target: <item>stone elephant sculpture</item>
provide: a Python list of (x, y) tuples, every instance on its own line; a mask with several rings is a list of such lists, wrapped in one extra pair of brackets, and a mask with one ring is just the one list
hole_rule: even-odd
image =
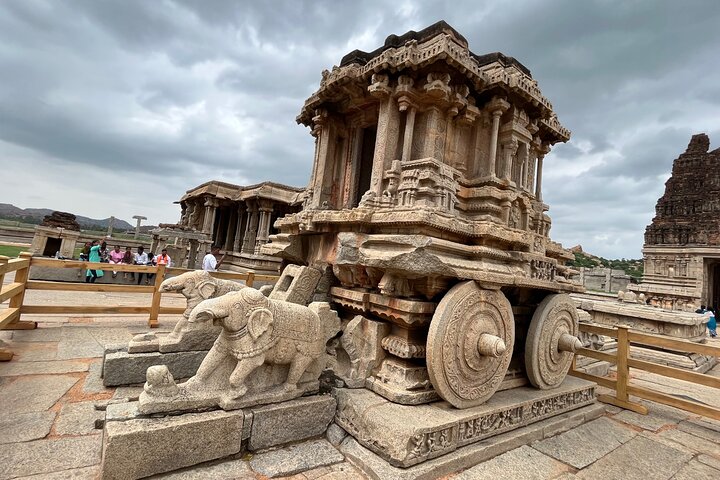
[[(279, 385), (263, 385), (262, 392), (272, 398), (271, 390), (284, 400), (304, 394), (298, 387), (301, 378), (311, 364), (325, 355), (326, 343), (340, 331), (340, 322), (335, 311), (330, 309), (329, 304), (317, 302), (307, 306), (269, 299), (255, 289), (248, 288), (216, 298), (203, 301), (193, 311), (189, 319), (190, 323), (211, 321), (222, 326), (222, 332), (198, 369), (197, 374), (188, 381), (189, 386), (211, 388), (220, 380), (229, 391), (224, 391), (224, 398), (231, 401), (241, 398), (247, 391), (246, 380), (253, 371), (264, 364), (289, 366), (286, 380)], [(237, 361), (228, 379), (216, 379), (214, 373), (229, 357)]]
[(186, 328), (192, 311), (199, 303), (207, 299), (219, 297), (227, 293), (238, 291), (247, 287), (243, 284), (233, 281), (216, 278), (212, 277), (209, 272), (201, 270), (195, 270), (164, 280), (160, 287), (160, 292), (180, 292), (186, 299), (186, 308), (183, 314), (183, 318), (176, 325), (170, 336), (179, 336)]

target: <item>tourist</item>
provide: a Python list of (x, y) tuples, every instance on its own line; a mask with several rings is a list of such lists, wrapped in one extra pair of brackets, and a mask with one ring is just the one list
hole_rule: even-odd
[(717, 325), (715, 315), (713, 308), (708, 308), (705, 314), (709, 319), (707, 323), (707, 327), (709, 331), (710, 338), (717, 338)]
[(220, 247), (214, 244), (211, 248), (211, 252), (206, 255), (203, 259), (202, 266), (203, 271), (216, 271), (220, 266), (225, 258), (225, 254), (218, 260), (218, 256), (220, 252)]
[(79, 256), (80, 260), (83, 261), (88, 261), (89, 257), (90, 248), (92, 247), (92, 243), (90, 242), (86, 242)]
[(100, 262), (103, 263), (109, 263), (109, 253), (107, 248), (107, 244), (104, 240), (100, 245), (99, 253), (100, 257)]
[[(113, 250), (109, 253), (109, 257), (108, 262), (112, 264), (119, 264), (123, 263), (123, 261), (125, 254), (121, 250), (120, 246), (116, 245)], [(112, 278), (117, 278), (117, 272), (113, 270)]]
[(155, 263), (158, 265), (164, 265), (168, 268), (170, 268), (172, 264), (172, 263), (171, 259), (167, 253), (167, 249), (163, 248), (160, 255), (156, 256), (155, 259)]
[[(134, 257), (131, 250), (131, 247), (127, 246), (122, 259), (122, 264), (131, 265), (134, 263)], [(123, 278), (127, 280), (128, 274), (128, 272), (124, 272)], [(135, 280), (134, 279), (134, 273), (130, 271), (131, 279)]]
[[(137, 252), (134, 256), (134, 265), (147, 265), (148, 261), (148, 255), (144, 251), (144, 247), (139, 246)], [(137, 284), (139, 285), (145, 273), (141, 271), (138, 275)], [(147, 279), (146, 282), (147, 284)]]
[[(155, 266), (156, 264), (156, 257), (153, 252), (148, 252), (148, 260), (147, 265), (150, 266)], [(146, 276), (145, 284), (148, 285), (150, 280), (154, 278), (155, 274), (153, 273), (147, 273)], [(138, 284), (140, 283), (138, 279)]]
[[(99, 252), (100, 248), (99, 242), (96, 240), (91, 243), (88, 255), (88, 260), (91, 262), (100, 262), (100, 256)], [(95, 283), (98, 277), (102, 277), (104, 274), (103, 270), (88, 269), (86, 273), (86, 283)]]

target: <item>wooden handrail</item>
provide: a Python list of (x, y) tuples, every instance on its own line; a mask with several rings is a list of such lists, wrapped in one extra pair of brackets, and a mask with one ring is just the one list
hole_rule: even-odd
[[(153, 328), (158, 326), (158, 317), (162, 314), (182, 314), (186, 309), (182, 307), (165, 307), (161, 305), (162, 294), (160, 287), (167, 274), (176, 275), (193, 270), (174, 267), (169, 269), (164, 265), (153, 266), (105, 263), (33, 257), (28, 252), (24, 252), (16, 259), (0, 256), (0, 303), (9, 300), (9, 308), (0, 312), (0, 328), (13, 329), (36, 328), (35, 322), (20, 322), (21, 314), (149, 314), (148, 325)], [(44, 290), (55, 291), (149, 293), (153, 295), (150, 305), (123, 306), (73, 305), (26, 305), (24, 299), (26, 290)], [(31, 267), (37, 267), (67, 269), (94, 270), (156, 274), (153, 285), (149, 286), (29, 280), (29, 271)], [(231, 272), (211, 272), (212, 277), (240, 281), (244, 281), (246, 285), (253, 286), (254, 281), (275, 281), (280, 277), (276, 275), (256, 275), (253, 270), (245, 273)], [(7, 272), (15, 272), (14, 282), (7, 285), (1, 284)], [(12, 352), (0, 349), (0, 361), (11, 360)]]
[[(647, 407), (630, 400), (630, 395), (682, 409), (700, 415), (720, 420), (720, 408), (685, 399), (632, 384), (630, 380), (630, 367), (676, 379), (713, 388), (720, 389), (720, 379), (690, 371), (637, 359), (630, 358), (630, 344), (636, 344), (657, 347), (675, 351), (697, 353), (716, 357), (720, 357), (720, 347), (703, 344), (634, 331), (621, 325), (614, 328), (584, 323), (580, 323), (580, 331), (605, 335), (617, 338), (617, 349), (615, 354), (582, 348), (578, 349), (577, 354), (616, 364), (617, 374), (615, 380), (576, 370), (574, 362), (569, 374), (573, 376), (596, 382), (600, 385), (615, 390), (615, 395), (597, 395), (600, 401), (647, 415)], [(610, 335), (602, 332), (611, 329)]]
[(26, 268), (30, 265), (30, 260), (23, 258), (17, 258), (15, 259), (10, 259), (3, 263), (0, 263), (0, 275), (16, 271), (21, 269)]
[(29, 280), (26, 284), (25, 288), (29, 290), (69, 291), (115, 292), (136, 293), (151, 293), (155, 290), (154, 286), (123, 284), (108, 284), (86, 283), (76, 283), (48, 281)]

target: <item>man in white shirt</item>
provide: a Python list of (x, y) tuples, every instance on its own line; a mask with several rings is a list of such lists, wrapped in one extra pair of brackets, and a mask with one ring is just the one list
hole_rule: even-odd
[(220, 247), (215, 245), (211, 247), (211, 252), (206, 255), (203, 259), (202, 266), (203, 271), (215, 271), (219, 268), (225, 257), (225, 254), (218, 260), (217, 256), (219, 255), (220, 251)]
[[(147, 265), (148, 261), (148, 255), (144, 251), (144, 247), (139, 246), (137, 252), (134, 256), (134, 265)], [(138, 273), (137, 283), (139, 286), (144, 275), (145, 277), (145, 283), (147, 284), (149, 283), (146, 272)]]

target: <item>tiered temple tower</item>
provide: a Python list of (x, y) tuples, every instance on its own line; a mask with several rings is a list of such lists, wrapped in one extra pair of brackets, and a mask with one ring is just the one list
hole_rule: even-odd
[(672, 176), (666, 183), (665, 191), (656, 204), (656, 215), (646, 229), (643, 251), (644, 261), (644, 276), (641, 284), (630, 288), (639, 293), (644, 293), (650, 304), (669, 309), (694, 311), (700, 304), (720, 306), (720, 148), (709, 152), (710, 140), (706, 134), (698, 134), (693, 136), (686, 150), (673, 163)]

